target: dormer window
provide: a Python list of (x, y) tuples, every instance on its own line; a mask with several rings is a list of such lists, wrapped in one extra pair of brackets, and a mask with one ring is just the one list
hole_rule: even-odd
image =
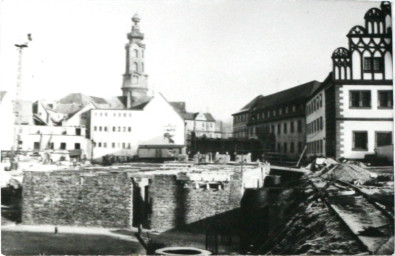
[(365, 57), (364, 60), (363, 67), (363, 71), (366, 72), (383, 72), (384, 70), (384, 62), (382, 57)]

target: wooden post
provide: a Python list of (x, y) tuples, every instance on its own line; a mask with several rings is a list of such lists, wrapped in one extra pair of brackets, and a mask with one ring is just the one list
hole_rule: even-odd
[(304, 155), (306, 150), (307, 150), (307, 146), (306, 144), (299, 159), (296, 166), (297, 167), (299, 168), (300, 167), (300, 163)]

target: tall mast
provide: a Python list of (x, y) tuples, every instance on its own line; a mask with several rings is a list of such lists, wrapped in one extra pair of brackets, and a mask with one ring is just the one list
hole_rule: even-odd
[(13, 150), (18, 152), (19, 148), (20, 133), (21, 115), (21, 97), (22, 83), (22, 79), (23, 71), (22, 73), (23, 54), (23, 50), (28, 47), (28, 43), (32, 40), (31, 35), (32, 34), (28, 34), (27, 37), (28, 40), (25, 43), (21, 44), (15, 44), (15, 47), (17, 47), (18, 53), (18, 60), (17, 81), (16, 96), (14, 112), (15, 116), (14, 137), (14, 143)]

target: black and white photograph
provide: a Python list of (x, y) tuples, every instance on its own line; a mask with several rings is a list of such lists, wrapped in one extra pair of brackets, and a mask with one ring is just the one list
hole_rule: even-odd
[(1, 255), (394, 255), (394, 142), (392, 1), (346, 0), (87, 0), (0, 0), (0, 171), (1, 193)]

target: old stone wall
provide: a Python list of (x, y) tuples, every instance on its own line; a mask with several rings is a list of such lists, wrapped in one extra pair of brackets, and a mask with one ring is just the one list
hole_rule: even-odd
[(189, 224), (228, 212), (239, 207), (242, 194), (242, 175), (240, 170), (233, 172), (230, 180), (222, 183), (208, 182), (202, 182), (178, 179), (176, 175), (156, 175), (153, 179), (150, 189), (150, 199), (152, 207), (152, 213), (150, 219), (150, 228), (154, 230), (163, 231)]
[(132, 195), (133, 185), (125, 172), (106, 172), (84, 171), (69, 171), (35, 172), (24, 172), (22, 215), (22, 223), (27, 224), (73, 225), (84, 226), (93, 226), (108, 227), (127, 228), (131, 226), (131, 217), (133, 212)]

